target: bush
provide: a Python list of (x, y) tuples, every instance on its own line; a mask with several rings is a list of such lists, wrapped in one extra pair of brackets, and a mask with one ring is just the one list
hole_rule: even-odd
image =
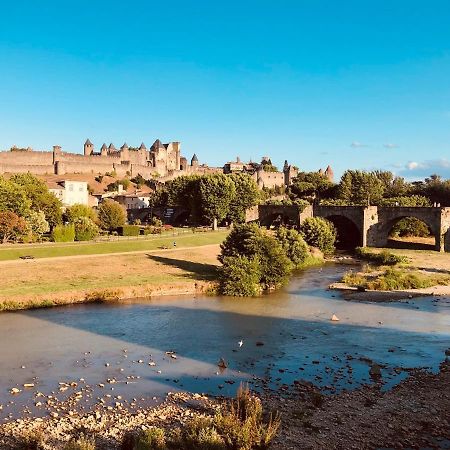
[(82, 437), (78, 439), (70, 441), (70, 442), (63, 447), (63, 450), (95, 450), (96, 446), (95, 447), (95, 443), (93, 440), (86, 438)]
[(281, 227), (277, 229), (276, 238), (281, 245), (287, 256), (296, 268), (300, 268), (305, 262), (309, 255), (309, 248), (299, 232), (293, 229), (288, 229), (284, 227)]
[(29, 231), (29, 226), (26, 221), (15, 213), (11, 211), (0, 211), (0, 242), (3, 243), (12, 242), (16, 242), (20, 238), (26, 235)]
[(220, 273), (220, 290), (221, 294), (231, 296), (258, 296), (261, 292), (260, 278), (261, 278), (259, 263), (259, 261), (256, 257), (251, 259), (245, 256), (230, 256), (225, 258)]
[(119, 234), (122, 236), (139, 236), (141, 227), (137, 225), (123, 225), (125, 226), (119, 228)]
[(127, 218), (125, 209), (118, 203), (112, 200), (107, 199), (99, 207), (98, 216), (101, 228), (105, 230), (111, 231), (115, 230), (120, 227), (124, 226)]
[(99, 228), (90, 218), (86, 217), (80, 217), (75, 220), (74, 224), (75, 230), (75, 241), (86, 241), (94, 239), (99, 233)]
[(148, 226), (144, 228), (144, 235), (159, 234), (163, 233), (162, 232), (162, 228), (160, 227)]
[(68, 222), (73, 223), (79, 218), (84, 217), (88, 218), (95, 222), (97, 221), (97, 216), (96, 212), (92, 208), (87, 205), (81, 204), (75, 204), (65, 210), (65, 217)]
[(161, 227), (163, 226), (163, 222), (158, 217), (154, 216), (153, 216), (150, 221), (150, 225), (157, 227)]
[(155, 427), (144, 431), (139, 435), (134, 446), (134, 450), (166, 450), (166, 442), (165, 433), (163, 429)]
[(319, 217), (313, 217), (305, 219), (301, 226), (301, 234), (308, 245), (319, 248), (325, 255), (329, 255), (333, 253), (335, 249), (335, 243), (337, 234), (334, 225), (326, 219)]
[(52, 234), (52, 240), (55, 242), (73, 242), (75, 239), (75, 228), (74, 224), (71, 224), (67, 225), (58, 225), (53, 229)]
[(430, 231), (428, 227), (424, 222), (419, 219), (412, 217), (405, 217), (397, 222), (394, 226), (391, 231), (390, 236), (411, 237), (428, 237), (431, 235)]
[[(219, 260), (223, 265), (227, 257), (244, 257), (251, 261), (257, 259), (260, 265), (259, 274), (259, 279), (260, 289), (266, 290), (278, 288), (285, 283), (293, 267), (280, 244), (275, 238), (265, 233), (256, 224), (243, 224), (235, 227), (227, 237), (221, 246), (222, 251)], [(225, 272), (222, 272), (222, 286), (227, 286), (228, 295), (232, 295), (231, 292), (245, 292), (237, 275), (245, 266), (245, 261), (235, 260), (230, 260), (233, 264), (228, 263)], [(233, 280), (226, 283), (225, 278), (229, 274)], [(256, 274), (253, 271), (250, 277), (251, 281)], [(248, 292), (253, 292), (254, 288), (250, 287)], [(231, 283), (236, 283), (233, 289)]]
[(403, 256), (396, 255), (385, 250), (379, 253), (371, 251), (367, 248), (357, 247), (355, 250), (356, 255), (364, 259), (377, 264), (382, 265), (395, 265), (403, 262), (407, 262), (407, 258)]

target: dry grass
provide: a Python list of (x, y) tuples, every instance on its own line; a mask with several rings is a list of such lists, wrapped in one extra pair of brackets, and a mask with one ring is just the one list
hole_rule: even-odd
[[(220, 250), (219, 245), (208, 245), (194, 248), (157, 251), (142, 253), (65, 258), (7, 262), (0, 264), (2, 273), (0, 280), (0, 303), (12, 306), (22, 302), (28, 305), (46, 303), (42, 306), (49, 306), (53, 303), (68, 303), (82, 301), (102, 300), (172, 293), (193, 292), (213, 278), (217, 261), (217, 256)], [(11, 307), (3, 309), (18, 309)]]

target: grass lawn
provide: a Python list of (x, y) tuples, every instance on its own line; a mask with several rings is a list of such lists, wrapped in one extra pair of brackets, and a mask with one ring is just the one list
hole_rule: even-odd
[(47, 244), (28, 246), (9, 246), (5, 248), (0, 248), (0, 261), (15, 260), (21, 256), (30, 255), (36, 258), (47, 258), (82, 255), (109, 254), (128, 252), (145, 251), (156, 250), (162, 246), (173, 247), (174, 240), (179, 248), (190, 247), (221, 243), (225, 238), (228, 232), (226, 231), (219, 231), (213, 232), (209, 232), (180, 234), (175, 236), (171, 235), (150, 237), (143, 239), (137, 239), (123, 240), (108, 242), (93, 242), (63, 243)]

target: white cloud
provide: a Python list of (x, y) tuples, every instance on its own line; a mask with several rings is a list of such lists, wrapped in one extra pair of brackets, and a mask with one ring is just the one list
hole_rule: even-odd
[(383, 147), (390, 149), (399, 148), (399, 145), (392, 143), (386, 143), (382, 145), (385, 146)]
[(406, 164), (404, 166), (402, 170), (398, 171), (398, 174), (404, 176), (409, 179), (422, 179), (429, 176), (433, 174), (437, 174), (443, 177), (443, 178), (450, 179), (450, 160), (444, 158), (436, 160), (429, 160), (421, 162), (414, 161), (410, 161)]
[(359, 148), (368, 147), (368, 145), (362, 143), (357, 141), (353, 141), (351, 144), (351, 147), (355, 148)]
[(412, 161), (410, 162), (406, 165), (406, 166), (408, 170), (413, 170), (419, 167), (420, 164), (417, 162)]

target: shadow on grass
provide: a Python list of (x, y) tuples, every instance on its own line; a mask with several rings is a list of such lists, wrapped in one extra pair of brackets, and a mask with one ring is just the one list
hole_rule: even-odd
[(388, 240), (387, 248), (398, 249), (417, 250), (421, 250), (434, 251), (435, 249), (435, 245), (430, 243), (430, 244), (426, 243), (410, 241), (402, 240), (398, 240), (392, 238)]
[(216, 280), (217, 276), (217, 271), (218, 267), (212, 264), (202, 263), (159, 256), (150, 254), (146, 254), (147, 257), (152, 260), (162, 264), (178, 268), (189, 273), (185, 275), (191, 278), (208, 281)]

